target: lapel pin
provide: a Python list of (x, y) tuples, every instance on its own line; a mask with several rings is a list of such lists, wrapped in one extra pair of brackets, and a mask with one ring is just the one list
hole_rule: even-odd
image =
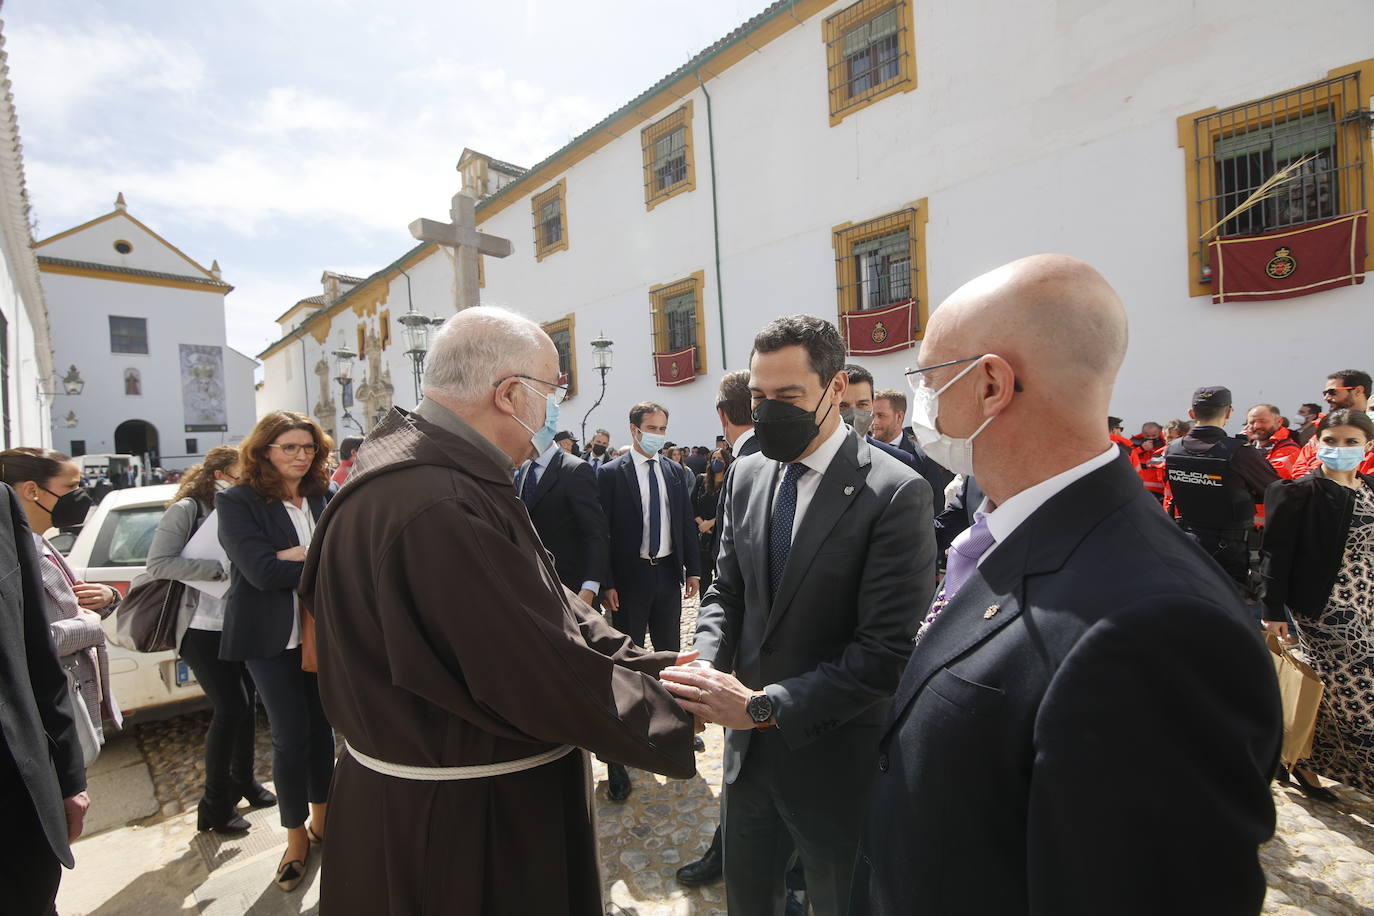
[(1000, 604), (993, 604), (986, 609), (983, 615), (983, 619), (987, 620), (993, 618), (1000, 610)]
[(844, 492), (846, 496), (852, 495), (855, 489), (856, 488), (851, 485), (845, 487)]

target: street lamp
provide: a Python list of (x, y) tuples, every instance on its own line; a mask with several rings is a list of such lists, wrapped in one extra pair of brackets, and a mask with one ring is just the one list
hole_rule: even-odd
[(335, 374), (334, 381), (339, 384), (341, 391), (340, 404), (343, 411), (339, 429), (342, 433), (345, 422), (351, 421), (361, 434), (364, 430), (359, 422), (351, 414), (348, 409), (353, 403), (352, 394), (352, 372), (354, 364), (358, 356), (345, 345), (331, 352), (335, 365)]
[(416, 312), (412, 304), (408, 312), (397, 319), (404, 327), (407, 343), (405, 354), (412, 362), (415, 396), (417, 404), (422, 397), (422, 381), (424, 361), (429, 347), (429, 338), (432, 321), (430, 317)]
[(592, 340), (590, 344), (593, 349), (593, 366), (600, 374), (600, 393), (597, 399), (584, 416), (581, 426), (581, 441), (584, 445), (588, 441), (586, 435), (586, 427), (589, 416), (603, 401), (606, 390), (606, 375), (612, 369), (613, 342), (600, 334), (596, 339)]
[(85, 382), (81, 378), (79, 372), (73, 363), (68, 372), (61, 380), (65, 394), (72, 396), (80, 395), (83, 391)]

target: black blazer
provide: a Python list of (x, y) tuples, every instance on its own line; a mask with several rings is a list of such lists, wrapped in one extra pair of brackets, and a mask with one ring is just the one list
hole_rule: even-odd
[[(1296, 616), (1314, 618), (1324, 611), (1340, 570), (1356, 497), (1355, 491), (1326, 478), (1320, 465), (1306, 476), (1296, 481), (1281, 480), (1269, 485), (1264, 494), (1265, 518), (1262, 571), (1265, 580), (1264, 615), (1266, 620), (1285, 621), (1284, 605)], [(1364, 486), (1374, 488), (1374, 476), (1358, 475)]]
[[(604, 581), (609, 560), (609, 538), (606, 519), (600, 504), (596, 476), (586, 461), (557, 449), (552, 456), (548, 468), (536, 479), (534, 495), (525, 503), (529, 516), (544, 545), (552, 553), (556, 572), (561, 582), (571, 590), (578, 591), (584, 581)], [(517, 471), (514, 482), (515, 492), (522, 495), (525, 477), (534, 462), (526, 462)]]
[[(639, 561), (644, 522), (644, 514), (634, 460), (643, 458), (632, 448), (630, 452), (603, 466), (597, 473), (601, 502), (609, 525), (610, 557), (607, 580), (602, 582), (602, 589), (614, 588), (617, 580), (625, 577)], [(684, 569), (686, 577), (701, 577), (699, 541), (691, 500), (691, 487), (686, 471), (676, 463), (657, 455), (660, 482), (667, 487), (670, 518), (663, 521), (670, 526), (677, 573), (681, 582)]]
[[(1050, 498), (985, 559), (918, 643), (897, 691), (880, 751), (854, 886), (854, 914), (1042, 914), (1048, 916), (1157, 913), (1164, 894), (1193, 914), (1258, 914), (1266, 889), (1256, 850), (1274, 831), (1275, 815), (1269, 787), (1281, 740), (1281, 712), (1272, 663), (1255, 624), (1228, 577), (1162, 512), (1125, 459), (1116, 459)], [(1181, 805), (1167, 805), (1150, 789), (1163, 779)]]
[[(295, 615), (295, 595), (304, 563), (276, 559), (276, 552), (299, 545), (295, 528), (282, 502), (265, 498), (245, 484), (217, 493), (215, 501), (218, 523), (218, 537), (231, 562), (230, 587), (227, 593), (220, 656), (224, 660), (242, 661), (272, 657), (284, 651), (291, 634)], [(306, 498), (312, 515), (317, 521), (331, 494)]]
[(7, 503), (0, 511), (0, 736), (0, 811), (5, 811), (4, 824), (12, 828), (17, 806), (31, 803), (55, 857), (68, 868), (74, 867), (63, 800), (86, 789), (84, 761), (73, 719), (66, 676), (59, 664), (49, 630), (38, 554), (24, 513), (11, 487), (1, 483)]
[(912, 457), (914, 468), (932, 487), (935, 499), (936, 514), (939, 514), (940, 507), (944, 505), (943, 494), (945, 489), (954, 478), (954, 473), (940, 465), (928, 456), (912, 435), (903, 430), (899, 448)]

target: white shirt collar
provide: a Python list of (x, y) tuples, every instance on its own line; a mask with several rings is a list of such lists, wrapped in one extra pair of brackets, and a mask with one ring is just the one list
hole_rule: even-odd
[(547, 469), (555, 451), (561, 448), (556, 442), (549, 446), (535, 459), (534, 463), (542, 469)]
[(896, 447), (900, 447), (904, 437), (903, 433), (899, 430), (897, 437), (886, 444)]
[(840, 422), (825, 441), (808, 456), (800, 460), (807, 468), (823, 475), (838, 451), (845, 438), (851, 431), (845, 423)]
[(732, 445), (732, 453), (738, 458), (745, 443), (751, 439), (754, 435), (754, 428), (751, 426), (739, 435), (735, 442)]
[(988, 528), (998, 544), (1002, 543), (1028, 518), (1054, 496), (1082, 478), (1112, 462), (1120, 453), (1119, 447), (1112, 442), (1106, 451), (1093, 458), (1024, 490), (1016, 494), (992, 510), (986, 497), (979, 511), (986, 513)]

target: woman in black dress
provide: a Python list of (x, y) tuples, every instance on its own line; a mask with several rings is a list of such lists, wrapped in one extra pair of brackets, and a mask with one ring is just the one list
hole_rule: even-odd
[(726, 472), (730, 462), (729, 456), (720, 450), (712, 451), (706, 472), (698, 474), (692, 496), (695, 520), (699, 533), (702, 563), (702, 579), (700, 594), (704, 595), (714, 577), (716, 548), (718, 535), (716, 523), (720, 499)]

